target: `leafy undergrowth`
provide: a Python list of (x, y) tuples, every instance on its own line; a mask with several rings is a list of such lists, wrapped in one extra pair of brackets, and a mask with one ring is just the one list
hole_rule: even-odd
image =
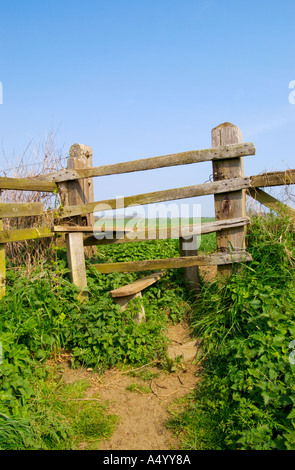
[[(98, 423), (98, 429), (113, 429), (114, 419), (109, 417), (102, 403), (84, 403), (79, 395), (79, 406), (83, 403), (85, 426), (78, 429), (75, 402), (64, 402), (64, 398), (59, 398), (59, 394), (76, 393), (70, 388), (55, 385), (48, 362), (66, 352), (70, 355), (73, 367), (83, 365), (99, 372), (114, 365), (143, 364), (156, 360), (160, 362), (166, 356), (167, 340), (165, 333), (168, 325), (190, 317), (190, 298), (182, 279), (181, 271), (170, 271), (157, 283), (144, 291), (143, 299), (147, 321), (139, 325), (132, 319), (132, 309), (128, 309), (123, 313), (110, 297), (109, 291), (143, 276), (148, 273), (110, 274), (104, 275), (94, 270), (89, 262), (87, 272), (88, 298), (79, 303), (77, 289), (70, 283), (65, 251), (59, 250), (55, 260), (39, 268), (29, 279), (12, 269), (8, 270), (6, 295), (0, 302), (0, 343), (1, 347), (0, 370), (0, 449), (56, 449), (77, 447), (81, 441), (92, 441), (88, 434), (96, 426), (91, 419)], [(178, 245), (164, 241), (148, 243), (145, 256), (170, 257), (175, 256)], [(122, 253), (108, 248), (107, 253), (102, 250), (99, 256), (110, 258), (114, 261), (121, 261)], [(134, 249), (130, 243), (124, 250), (125, 256), (134, 259)], [(108, 430), (102, 433), (108, 437)], [(95, 435), (92, 440), (100, 438)]]
[(294, 358), (295, 338), (295, 286), (294, 282), (295, 248), (294, 227), (287, 217), (270, 214), (266, 216), (253, 217), (248, 235), (248, 250), (252, 255), (253, 261), (244, 266), (228, 280), (215, 281), (203, 288), (199, 299), (194, 308), (192, 326), (196, 335), (202, 338), (203, 356), (203, 368), (201, 385), (193, 396), (173, 412), (173, 417), (167, 425), (181, 437), (183, 449), (194, 449), (291, 450), (295, 450), (295, 362)]

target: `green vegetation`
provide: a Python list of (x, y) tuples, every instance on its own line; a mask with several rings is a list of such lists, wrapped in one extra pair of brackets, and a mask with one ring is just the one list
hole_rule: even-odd
[(290, 360), (290, 344), (295, 338), (295, 288), (294, 279), (295, 241), (293, 225), (287, 217), (271, 214), (264, 217), (253, 217), (248, 236), (248, 250), (252, 255), (253, 261), (234, 274), (230, 279), (219, 282), (215, 281), (203, 288), (200, 297), (195, 305), (191, 324), (195, 334), (203, 340), (202, 381), (195, 394), (189, 398), (183, 406), (175, 410), (168, 426), (181, 436), (183, 449), (220, 449), (267, 450), (272, 449), (295, 450), (295, 415), (294, 411), (295, 395), (295, 367)]
[[(8, 269), (6, 296), (0, 301), (0, 337), (3, 353), (3, 359), (0, 368), (0, 449), (63, 449), (79, 447), (79, 441), (90, 443), (99, 438), (98, 431), (93, 436), (89, 435), (89, 427), (103, 429), (103, 437), (107, 436), (113, 428), (114, 421), (112, 417), (108, 417), (107, 410), (102, 403), (82, 401), (80, 394), (78, 404), (83, 403), (85, 425), (77, 423), (78, 413), (73, 409), (75, 402), (69, 402), (66, 407), (62, 397), (64, 393), (75, 395), (71, 387), (56, 383), (56, 379), (48, 362), (52, 363), (64, 353), (70, 355), (72, 367), (83, 365), (99, 373), (108, 367), (146, 364), (151, 361), (160, 362), (165, 355), (167, 340), (165, 333), (167, 326), (190, 314), (189, 294), (186, 290), (180, 272), (172, 271), (143, 293), (147, 322), (138, 326), (132, 319), (132, 311), (128, 309), (123, 313), (109, 295), (109, 291), (138, 278), (138, 273), (102, 275), (88, 264), (88, 299), (80, 303), (77, 298), (79, 291), (69, 282), (65, 250), (57, 250), (57, 256), (50, 262), (39, 267), (29, 279), (14, 269)], [(175, 256), (176, 245), (165, 241), (147, 243), (146, 252), (147, 256)], [(111, 257), (117, 262), (122, 255), (120, 251), (102, 250), (101, 255)], [(131, 244), (125, 246), (125, 255), (134, 256), (133, 248)]]
[[(253, 216), (248, 235), (248, 249), (254, 260), (236, 270), (230, 279), (205, 283), (196, 302), (183, 283), (182, 270), (170, 270), (156, 283), (142, 292), (147, 321), (139, 326), (133, 321), (131, 308), (122, 313), (109, 295), (109, 291), (131, 282), (148, 273), (118, 273), (102, 275), (87, 263), (88, 298), (79, 303), (77, 289), (70, 283), (65, 251), (57, 249), (53, 259), (40, 265), (29, 278), (14, 269), (7, 269), (7, 293), (0, 303), (0, 339), (3, 353), (0, 357), (0, 449), (64, 449), (97, 448), (101, 440), (109, 437), (115, 428), (118, 418), (109, 414), (107, 405), (98, 395), (87, 398), (88, 381), (83, 381), (67, 384), (63, 381), (58, 360), (63, 354), (69, 357), (73, 368), (81, 365), (92, 368), (98, 374), (115, 365), (127, 371), (130, 364), (139, 368), (129, 373), (134, 377), (134, 384), (128, 388), (135, 393), (148, 393), (148, 382), (158, 374), (140, 367), (151, 362), (171, 373), (176, 373), (180, 366), (177, 360), (169, 361), (166, 355), (167, 339), (165, 333), (168, 326), (184, 319), (189, 320), (195, 336), (202, 339), (202, 356), (200, 360), (200, 380), (197, 390), (170, 406), (171, 418), (167, 424), (181, 440), (183, 449), (230, 450), (295, 449), (295, 392), (292, 342), (295, 338), (295, 286), (294, 282), (295, 248), (294, 229), (289, 219), (283, 215)], [(175, 257), (179, 255), (178, 240), (160, 240), (155, 241), (99, 246), (98, 260), (102, 262)], [(215, 247), (215, 233), (202, 236), (200, 251), (211, 252)], [(146, 380), (146, 385), (138, 385), (135, 380)]]

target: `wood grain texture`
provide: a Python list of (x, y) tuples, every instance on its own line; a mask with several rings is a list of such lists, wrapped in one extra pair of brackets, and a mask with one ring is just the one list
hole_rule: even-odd
[(247, 194), (248, 194), (254, 199), (260, 203), (264, 205), (270, 209), (276, 211), (283, 209), (288, 216), (293, 217), (291, 218), (295, 219), (295, 210), (289, 206), (281, 202), (275, 198), (264, 191), (258, 188), (251, 188), (247, 190)]
[(81, 289), (80, 298), (84, 298), (87, 294), (84, 290), (87, 286), (87, 280), (86, 273), (84, 252), (83, 241), (83, 233), (71, 233), (66, 235), (66, 240), (67, 254), (68, 266), (70, 270), (71, 282)]
[[(119, 234), (120, 238), (116, 238), (117, 234), (114, 230), (114, 238), (104, 238), (98, 239), (92, 235), (86, 235), (84, 238), (84, 242), (85, 246), (92, 245), (99, 245), (123, 243), (161, 239), (169, 239), (173, 238), (176, 239), (180, 236), (186, 236), (204, 234), (215, 232), (228, 228), (232, 228), (242, 226), (249, 224), (250, 218), (248, 217), (242, 217), (244, 218), (239, 218), (222, 221), (209, 222), (198, 225), (192, 225), (182, 226), (181, 233), (178, 227), (174, 228), (169, 227), (165, 228), (158, 228), (150, 230), (148, 228), (134, 232), (129, 232), (129, 234), (124, 234), (123, 230)], [(134, 234), (134, 238), (130, 237)]]
[(219, 253), (208, 255), (203, 255), (182, 257), (165, 259), (145, 260), (141, 261), (114, 263), (94, 264), (90, 265), (102, 273), (123, 272), (130, 272), (150, 270), (181, 268), (191, 266), (198, 266), (221, 265), (251, 261), (252, 260), (251, 255), (244, 251), (236, 253), (235, 252), (229, 253)]
[(4, 231), (0, 231), (0, 243), (5, 243), (21, 241), (32, 239), (37, 239), (51, 237), (55, 236), (54, 235), (49, 227), (39, 227), (37, 228), (19, 229)]
[(22, 217), (23, 216), (33, 216), (42, 215), (44, 212), (42, 203), (0, 203), (0, 218)]
[(114, 298), (115, 297), (123, 297), (132, 295), (136, 294), (158, 281), (165, 273), (165, 271), (160, 271), (162, 272), (154, 273), (136, 281), (132, 283), (110, 291), (110, 296)]
[(221, 147), (190, 151), (143, 159), (95, 167), (87, 169), (76, 169), (68, 168), (52, 174), (46, 175), (42, 178), (55, 182), (59, 182), (91, 177), (119, 174), (138, 171), (142, 171), (166, 167), (182, 165), (215, 160), (234, 158), (240, 156), (247, 156), (254, 155), (256, 150), (252, 142), (240, 144), (228, 145)]
[[(216, 220), (225, 220), (227, 219), (246, 216), (246, 195), (242, 188), (233, 193), (227, 191), (214, 196), (215, 206), (215, 214)], [(213, 175), (214, 181), (222, 181), (228, 179), (239, 179), (244, 176), (244, 170), (243, 159), (239, 157), (233, 159), (213, 162)], [(240, 227), (222, 231), (217, 237), (217, 247), (218, 251), (238, 250), (245, 248), (245, 231), (243, 227)], [(212, 130), (212, 146), (237, 143), (241, 143), (242, 139), (241, 130), (236, 126), (230, 123), (224, 123)], [(219, 268), (219, 271), (224, 273), (230, 269)]]
[(274, 186), (282, 186), (286, 185), (295, 184), (295, 169), (290, 170), (273, 172), (266, 172), (259, 175), (255, 175), (250, 177), (251, 183), (251, 188)]
[[(123, 201), (120, 197), (120, 208), (176, 200), (206, 195), (237, 191), (243, 189), (250, 187), (250, 179), (245, 177), (235, 178), (225, 180), (179, 188), (172, 189), (125, 197)], [(110, 200), (98, 201), (93, 203), (76, 205), (74, 206), (70, 205), (62, 210), (60, 214), (60, 218), (72, 217), (77, 215), (110, 210), (116, 209), (118, 205), (117, 199), (108, 199)]]
[[(180, 237), (179, 240), (179, 251), (181, 257), (196, 256), (198, 255), (197, 242), (197, 235), (190, 235), (192, 236)], [(184, 279), (190, 289), (199, 292), (200, 290), (200, 285), (199, 268), (196, 264), (196, 266), (184, 267)]]
[(36, 179), (26, 178), (18, 178), (0, 177), (0, 190), (23, 190), (43, 192), (54, 192), (58, 190), (58, 186), (55, 182), (45, 181), (41, 181)]
[[(85, 289), (87, 287), (87, 283), (83, 237), (83, 232), (71, 232), (66, 234), (67, 259), (70, 271), (71, 281), (81, 289), (81, 298), (87, 296)], [(72, 207), (90, 202), (89, 199), (91, 197), (87, 180), (76, 180), (67, 182), (62, 188), (64, 191), (64, 201), (65, 207), (70, 204)], [(68, 169), (85, 168), (88, 164), (88, 159), (92, 157), (92, 151), (90, 147), (78, 144), (74, 144), (70, 149), (70, 156), (68, 160)], [(89, 224), (90, 219), (83, 213), (79, 213), (71, 222), (81, 226), (86, 225), (93, 225), (93, 221)], [(85, 250), (91, 250), (91, 247)]]

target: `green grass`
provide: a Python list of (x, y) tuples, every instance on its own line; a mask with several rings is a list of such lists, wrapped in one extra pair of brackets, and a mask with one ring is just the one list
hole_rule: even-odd
[(0, 413), (0, 450), (66, 450), (77, 449), (82, 442), (84, 448), (97, 448), (102, 440), (110, 437), (117, 424), (118, 416), (108, 414), (108, 405), (97, 396), (92, 396), (91, 399), (85, 398), (85, 393), (89, 385), (86, 381), (78, 381), (71, 384), (66, 384), (55, 376), (44, 381), (40, 381), (34, 397), (32, 397), (26, 408), (20, 416), (9, 413)]
[(200, 297), (194, 307), (191, 324), (196, 336), (202, 338), (203, 358), (203, 370), (201, 382), (193, 398), (187, 401), (173, 416), (167, 425), (182, 438), (183, 449), (248, 450), (295, 450), (295, 390), (294, 386), (295, 368), (290, 361), (290, 343), (295, 337), (295, 278), (294, 274), (295, 258), (295, 244), (294, 229), (288, 217), (271, 214), (265, 217), (253, 217), (248, 235), (248, 250), (252, 255), (253, 261), (244, 266), (229, 279), (221, 282), (214, 281), (209, 285), (203, 287)]

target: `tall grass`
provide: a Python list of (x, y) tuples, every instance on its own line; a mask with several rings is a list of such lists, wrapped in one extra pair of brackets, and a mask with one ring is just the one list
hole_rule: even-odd
[(193, 399), (189, 401), (184, 412), (177, 412), (168, 425), (182, 436), (184, 448), (195, 449), (284, 449), (291, 450), (295, 449), (295, 396), (294, 389), (295, 367), (290, 360), (290, 342), (295, 339), (295, 288), (294, 279), (295, 242), (293, 222), (287, 216), (271, 214), (252, 218), (248, 234), (248, 250), (252, 255), (253, 261), (235, 272), (229, 280), (216, 280), (209, 285), (203, 287), (201, 295), (194, 307), (192, 325), (195, 335), (202, 338), (203, 355), (202, 362), (202, 382)]

